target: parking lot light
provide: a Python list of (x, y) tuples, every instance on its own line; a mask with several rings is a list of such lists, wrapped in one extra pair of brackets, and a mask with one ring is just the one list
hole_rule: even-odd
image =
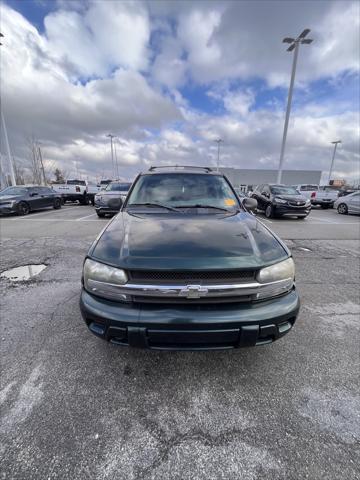
[(330, 142), (335, 145), (334, 146), (332, 158), (331, 164), (329, 172), (328, 183), (329, 186), (330, 184), (330, 182), (333, 168), (335, 159), (335, 157), (337, 146), (340, 142), (341, 143), (343, 142), (341, 140), (337, 140), (337, 141)]
[(278, 173), (277, 178), (277, 183), (280, 184), (282, 179), (282, 174), (286, 141), (289, 120), (291, 108), (292, 99), (295, 76), (298, 56), (299, 46), (301, 44), (310, 44), (314, 40), (305, 38), (310, 31), (310, 29), (306, 29), (296, 38), (287, 37), (283, 39), (283, 43), (291, 44), (286, 51), (291, 52), (295, 49), (294, 54), (292, 68), (290, 84), (289, 88), (287, 106), (284, 126), (282, 143), (280, 156)]

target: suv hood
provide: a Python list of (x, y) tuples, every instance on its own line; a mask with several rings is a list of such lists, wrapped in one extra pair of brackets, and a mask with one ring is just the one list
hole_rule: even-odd
[(91, 248), (89, 254), (93, 258), (121, 268), (131, 269), (170, 270), (174, 269), (183, 270), (257, 268), (286, 259), (290, 254), (286, 246), (252, 215), (245, 212), (232, 215), (225, 214), (193, 215), (169, 212), (169, 213), (130, 214), (125, 211), (119, 213), (100, 235)]
[(275, 195), (274, 193), (274, 198), (280, 198), (289, 201), (297, 201), (306, 202), (308, 199), (302, 195)]

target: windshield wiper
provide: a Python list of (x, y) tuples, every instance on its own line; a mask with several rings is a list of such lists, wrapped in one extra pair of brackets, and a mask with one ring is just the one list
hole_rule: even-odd
[(200, 208), (215, 209), (229, 213), (231, 213), (231, 211), (225, 208), (215, 206), (211, 205), (198, 204), (194, 204), (192, 205), (185, 205), (175, 207), (177, 208)]
[(179, 209), (178, 211), (176, 208), (166, 205), (158, 203), (147, 202), (145, 203), (133, 203), (128, 205), (128, 207), (147, 206), (161, 207), (162, 208), (179, 213)]

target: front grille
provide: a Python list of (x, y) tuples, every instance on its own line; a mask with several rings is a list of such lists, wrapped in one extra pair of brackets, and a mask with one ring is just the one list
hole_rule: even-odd
[(138, 282), (158, 284), (165, 283), (180, 283), (195, 284), (204, 282), (218, 284), (230, 282), (233, 283), (244, 283), (253, 281), (255, 277), (255, 270), (246, 270), (204, 271), (162, 271), (158, 270), (154, 271), (132, 270), (128, 272), (130, 280)]
[(289, 204), (290, 206), (301, 207), (305, 206), (305, 202), (293, 202), (289, 201)]
[(171, 306), (175, 304), (190, 305), (204, 305), (213, 304), (236, 303), (249, 303), (253, 301), (253, 297), (250, 295), (236, 296), (214, 297), (204, 297), (197, 299), (192, 299), (180, 297), (172, 297), (171, 299), (162, 297), (154, 297), (137, 295), (132, 297), (132, 301), (136, 303), (157, 304), (162, 304)]

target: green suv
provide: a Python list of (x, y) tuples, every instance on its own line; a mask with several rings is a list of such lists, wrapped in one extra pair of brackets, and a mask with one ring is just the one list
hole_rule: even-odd
[(225, 176), (208, 168), (177, 167), (151, 167), (149, 171), (138, 175), (119, 213), (108, 225), (90, 248), (84, 263), (80, 304), (83, 317), (90, 331), (102, 338), (118, 345), (164, 350), (192, 350), (227, 349), (271, 343), (288, 332), (294, 324), (299, 310), (299, 298), (295, 288), (295, 270), (291, 253), (283, 242), (254, 216), (251, 210), (256, 209), (256, 200), (247, 198), (240, 199)]

